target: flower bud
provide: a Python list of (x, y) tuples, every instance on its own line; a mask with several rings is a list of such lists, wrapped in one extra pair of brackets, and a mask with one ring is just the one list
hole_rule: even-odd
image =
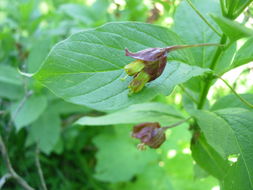
[(125, 71), (127, 74), (127, 75), (132, 76), (138, 73), (143, 69), (145, 65), (144, 65), (143, 61), (139, 60), (135, 60), (137, 61), (134, 61), (130, 63), (124, 67)]
[(125, 68), (124, 68), (126, 72), (129, 76), (134, 76), (134, 77), (133, 81), (129, 84), (130, 91), (130, 95), (132, 93), (136, 93), (142, 90), (146, 83), (154, 80), (159, 77), (162, 73), (166, 65), (167, 59), (167, 50), (164, 48), (149, 48), (135, 53), (129, 52), (127, 48), (126, 51), (126, 56), (129, 56), (133, 58), (138, 59), (137, 60), (125, 66)]
[(149, 122), (145, 123), (142, 123), (133, 127), (132, 137), (139, 139), (142, 143), (143, 144), (147, 145), (150, 147), (155, 149), (160, 147), (162, 143), (166, 140), (165, 132), (166, 128), (162, 128), (159, 123), (155, 122), (156, 123)]
[(135, 93), (136, 93), (142, 90), (146, 83), (150, 80), (150, 77), (146, 72), (142, 71), (138, 73), (131, 82), (128, 87), (130, 90), (130, 94)]
[[(150, 48), (139, 51), (135, 53), (128, 51), (128, 49), (125, 49), (125, 55), (133, 58), (136, 59), (136, 62), (133, 62), (125, 66), (125, 70), (128, 75), (130, 76), (134, 76), (134, 78), (132, 82), (131, 82), (129, 86), (132, 91), (131, 93), (135, 92), (135, 93), (140, 91), (147, 82), (150, 82), (154, 80), (160, 76), (164, 70), (165, 67), (167, 62), (167, 56), (168, 52), (186, 48), (198, 47), (207, 46), (222, 46), (222, 44), (216, 44), (210, 43), (212, 44), (202, 44), (184, 45), (180, 45), (170, 46), (163, 48)], [(136, 76), (137, 78), (142, 71), (143, 72), (149, 75), (149, 80), (145, 83), (141, 81), (138, 79), (135, 80)], [(136, 85), (140, 83), (140, 86)]]

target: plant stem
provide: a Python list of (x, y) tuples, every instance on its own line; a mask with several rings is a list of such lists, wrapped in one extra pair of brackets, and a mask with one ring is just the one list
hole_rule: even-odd
[(226, 9), (224, 0), (220, 0), (221, 9), (222, 11), (222, 15), (225, 17), (227, 13), (227, 10)]
[(178, 45), (166, 47), (166, 51), (172, 51), (180, 49), (189, 48), (197, 47), (210, 46), (223, 46), (223, 44), (211, 43), (202, 43), (204, 44), (200, 44), (184, 45)]
[(235, 16), (234, 14), (234, 18), (236, 18), (242, 13), (245, 8), (246, 10), (246, 6), (247, 7), (253, 2), (249, 1), (248, 0), (248, 4), (247, 2), (244, 6), (237, 10)]
[(191, 100), (197, 104), (198, 104), (198, 101), (188, 92), (187, 91), (184, 87), (183, 85), (179, 85), (179, 86), (182, 90)]
[(34, 190), (34, 188), (33, 188), (20, 176), (19, 176), (13, 168), (11, 163), (9, 157), (6, 147), (4, 143), (1, 134), (0, 137), (0, 151), (5, 162), (10, 175), (11, 175), (11, 177), (15, 179), (20, 185), (21, 186), (26, 190)]
[(38, 145), (37, 144), (35, 151), (35, 162), (38, 173), (40, 179), (41, 185), (43, 190), (47, 190), (47, 188), (44, 177), (40, 162), (39, 157), (40, 153)]
[(192, 118), (193, 117), (188, 117), (188, 118), (180, 121), (169, 126), (163, 127), (164, 131), (165, 130), (176, 127), (177, 126), (181, 124), (186, 122)]
[(217, 75), (215, 75), (216, 77), (223, 81), (236, 96), (246, 105), (251, 108), (253, 108), (253, 104), (252, 104), (239, 95), (227, 81), (221, 77)]
[(235, 18), (234, 17), (233, 13), (235, 5), (235, 2), (231, 1), (233, 3), (229, 5), (231, 5), (228, 9), (227, 17), (231, 19)]
[(222, 35), (214, 26), (213, 27), (211, 23), (209, 23), (209, 22), (201, 13), (190, 0), (186, 0), (187, 2), (191, 7), (200, 17), (215, 33), (220, 36), (222, 36)]
[[(202, 109), (204, 105), (208, 92), (212, 82), (213, 78), (212, 74), (208, 75), (208, 76), (206, 80), (205, 86), (204, 86), (202, 91), (200, 95), (200, 100), (198, 105), (198, 109)], [(213, 70), (216, 67), (218, 59), (223, 51), (224, 50), (220, 47), (218, 47), (216, 51), (210, 66), (209, 68)], [(224, 35), (223, 35), (220, 41), (220, 44), (224, 45), (226, 43), (227, 37)]]

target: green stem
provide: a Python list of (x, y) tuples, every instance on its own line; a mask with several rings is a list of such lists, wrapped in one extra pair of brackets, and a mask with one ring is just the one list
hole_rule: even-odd
[(232, 0), (232, 3), (228, 10), (228, 12), (227, 17), (231, 19), (233, 19), (234, 18), (233, 13), (235, 5), (235, 4)]
[(41, 184), (41, 186), (43, 190), (47, 190), (47, 188), (43, 172), (41, 167), (39, 155), (40, 155), (40, 151), (38, 145), (36, 145), (35, 154), (35, 163), (38, 173)]
[(227, 13), (227, 11), (224, 0), (220, 0), (221, 9), (222, 11), (222, 15), (225, 17)]
[(239, 95), (234, 89), (226, 80), (221, 77), (217, 75), (215, 75), (216, 77), (223, 81), (232, 92), (246, 105), (251, 108), (253, 108), (253, 104), (252, 104)]
[(238, 9), (234, 15), (234, 18), (236, 18), (242, 13), (245, 8), (249, 6), (252, 2), (250, 1), (247, 3), (239, 9)]
[(191, 100), (197, 104), (198, 104), (198, 101), (188, 92), (187, 91), (183, 86), (184, 85), (179, 85), (179, 86), (182, 90)]
[(209, 22), (200, 12), (194, 5), (190, 0), (186, 0), (188, 3), (192, 8), (200, 17), (215, 33), (220, 36), (222, 36), (222, 35), (219, 31), (215, 29), (215, 27), (210, 24), (212, 23), (209, 23)]
[[(211, 75), (207, 75), (209, 76), (207, 77), (205, 85), (200, 95), (200, 100), (198, 105), (198, 109), (202, 109), (204, 105), (208, 92), (212, 82), (213, 78), (212, 73)], [(223, 48), (219, 47), (218, 47), (216, 51), (210, 66), (209, 68), (213, 70), (216, 67), (218, 59), (223, 51)], [(228, 38), (224, 35), (223, 35), (220, 41), (220, 44), (225, 44), (227, 39)]]

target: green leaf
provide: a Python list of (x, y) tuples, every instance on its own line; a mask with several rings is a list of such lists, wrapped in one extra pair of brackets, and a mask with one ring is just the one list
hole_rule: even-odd
[[(219, 37), (196, 13), (189, 5), (186, 1), (182, 1), (176, 10), (174, 22), (175, 24), (173, 30), (188, 44), (211, 43), (219, 43)], [(201, 13), (210, 23), (215, 24), (209, 17), (210, 13), (220, 14), (220, 8), (218, 0), (212, 1), (214, 0), (192, 0), (192, 2), (195, 6)], [(197, 48), (192, 48), (191, 51), (193, 54), (195, 60), (195, 64), (199, 66), (206, 67), (210, 65), (212, 59), (213, 53), (216, 47), (201, 47)]]
[(27, 65), (28, 67), (28, 72), (30, 73), (34, 73), (39, 70), (39, 69), (47, 55), (49, 53), (52, 41), (52, 38), (43, 39), (44, 40), (39, 40), (35, 43), (33, 45), (29, 54)]
[[(220, 109), (231, 108), (235, 107), (234, 108), (238, 107), (239, 108), (243, 108), (253, 110), (250, 108), (241, 101), (238, 97), (233, 94), (229, 94), (229, 95), (223, 97), (217, 100), (211, 108), (212, 111), (218, 110)], [(253, 104), (253, 94), (240, 94), (240, 96), (252, 104)]]
[(253, 51), (252, 53), (253, 44), (252, 46), (253, 41), (253, 37), (249, 38), (244, 38), (230, 44), (230, 45), (223, 53), (219, 59), (216, 70), (216, 72), (223, 73), (229, 70), (242, 65), (245, 64), (246, 64), (253, 60)]
[(24, 93), (24, 92), (21, 75), (18, 73), (17, 69), (14, 68), (7, 65), (2, 65), (4, 64), (0, 65), (0, 97), (2, 97), (10, 99), (18, 99), (22, 97)]
[(94, 21), (93, 17), (94, 13), (87, 7), (82, 5), (74, 4), (62, 4), (64, 5), (60, 6), (59, 10), (63, 12), (72, 18), (72, 19), (79, 20), (83, 23), (86, 24), (92, 24)]
[(116, 130), (120, 131), (120, 135), (117, 131), (114, 133), (104, 133), (97, 136), (93, 139), (93, 141), (98, 149), (98, 152), (96, 153), (97, 163), (95, 170), (95, 178), (99, 179), (99, 180), (113, 183), (117, 182), (128, 181), (135, 175), (142, 172), (144, 169), (150, 162), (155, 160), (155, 154), (153, 154), (152, 150), (142, 152), (142, 151), (137, 150), (136, 146), (131, 142), (131, 138), (129, 136), (129, 131), (132, 129), (121, 126), (118, 126)]
[(146, 122), (159, 122), (163, 125), (168, 125), (172, 123), (178, 122), (178, 121), (183, 119), (183, 117), (181, 113), (177, 110), (171, 106), (165, 105), (166, 104), (154, 103), (142, 103), (144, 104), (139, 104), (133, 105), (128, 108), (109, 114), (103, 116), (95, 117), (89, 117), (87, 116), (79, 119), (76, 123), (76, 124), (83, 125), (105, 125), (126, 124), (130, 124)]
[[(175, 86), (186, 81), (195, 76), (201, 75), (209, 70), (176, 62), (169, 62), (162, 75), (156, 80), (148, 84), (140, 93), (129, 96), (127, 87), (131, 79), (123, 81), (120, 79), (125, 75), (123, 67), (134, 59), (125, 56), (124, 48), (128, 48), (132, 51), (136, 51), (151, 47), (164, 47), (181, 43), (176, 34), (169, 30), (164, 28), (148, 24), (140, 23), (122, 22), (124, 23), (110, 23), (98, 28), (74, 34), (66, 40), (56, 45), (51, 52), (40, 70), (34, 77), (57, 95), (72, 103), (83, 105), (99, 110), (114, 110), (126, 107), (132, 104), (149, 101), (157, 95), (162, 93), (166, 95), (170, 94)], [(191, 58), (189, 51), (186, 49), (172, 53), (172, 58), (188, 63)]]
[(38, 144), (39, 149), (43, 152), (47, 154), (49, 154), (53, 149), (56, 144), (57, 143), (60, 136), (60, 124), (61, 122), (58, 114), (49, 110), (48, 111), (43, 113), (31, 126), (29, 129), (28, 137), (27, 142), (29, 144), (34, 143)]
[(14, 120), (14, 123), (17, 130), (19, 130), (25, 126), (32, 123), (33, 122), (43, 113), (47, 106), (47, 100), (45, 96), (41, 95), (31, 95), (24, 103), (23, 105), (22, 101), (24, 100), (20, 100), (19, 102), (12, 104), (11, 109), (11, 115)]
[(95, 3), (91, 6), (86, 6), (79, 4), (67, 3), (69, 4), (64, 4), (60, 6), (59, 10), (63, 12), (76, 21), (81, 21), (83, 24), (88, 25), (93, 25), (91, 26), (97, 25), (100, 23), (104, 23), (106, 20), (107, 9), (109, 4), (109, 1), (107, 0), (98, 0), (100, 1), (95, 1)]
[(92, 110), (86, 107), (74, 104), (72, 104), (68, 102), (66, 102), (61, 99), (57, 99), (51, 103), (50, 109), (57, 113), (62, 114), (66, 114), (81, 113), (83, 114), (92, 111)]
[(203, 136), (203, 135), (200, 134), (200, 136), (192, 142), (191, 147), (192, 152), (192, 156), (199, 166), (212, 175), (218, 179), (223, 179), (223, 178), (226, 174), (226, 172), (229, 166), (228, 161), (221, 157), (206, 141)]
[(231, 41), (235, 41), (241, 38), (248, 37), (252, 37), (253, 35), (253, 30), (252, 30), (237, 22), (236, 21), (230, 20), (224, 17), (213, 15), (211, 15), (212, 19), (216, 22), (224, 33), (229, 37)]
[(232, 155), (237, 155), (237, 161), (231, 165), (228, 169), (227, 175), (223, 176), (225, 177), (222, 182), (225, 190), (247, 190), (253, 188), (253, 160), (251, 148), (253, 145), (252, 134), (253, 136), (253, 112), (243, 109), (237, 109), (225, 109), (217, 111), (217, 112), (199, 111), (196, 112), (195, 116), (199, 125), (205, 136), (208, 143), (218, 152), (224, 157), (222, 158), (227, 158)]

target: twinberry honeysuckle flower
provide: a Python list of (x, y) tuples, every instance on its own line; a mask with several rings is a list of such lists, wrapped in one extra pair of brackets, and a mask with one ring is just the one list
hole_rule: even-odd
[(162, 143), (166, 140), (165, 132), (167, 128), (165, 128), (161, 127), (159, 123), (155, 122), (145, 122), (147, 123), (142, 123), (137, 125), (133, 127), (132, 136), (133, 137), (139, 139), (140, 139), (141, 142), (142, 143), (137, 146), (141, 149), (143, 149), (144, 145), (146, 145), (150, 147), (155, 149), (160, 147)]
[(166, 130), (180, 125), (186, 122), (192, 118), (193, 117), (189, 117), (187, 118), (182, 120), (178, 122), (168, 126), (163, 127), (162, 128), (158, 122), (149, 122), (141, 123), (137, 125), (134, 126), (132, 132), (132, 137), (139, 139), (141, 142), (137, 147), (142, 150), (146, 148), (145, 147), (146, 145), (150, 147), (155, 149), (160, 147), (166, 139), (166, 135), (165, 134)]
[(163, 48), (150, 48), (139, 51), (135, 53), (131, 52), (126, 48), (125, 51), (125, 55), (133, 58), (137, 61), (133, 61), (124, 67), (126, 74), (134, 77), (132, 81), (130, 83), (128, 87), (130, 92), (130, 94), (135, 93), (137, 93), (142, 90), (146, 83), (150, 82), (158, 78), (163, 72), (167, 62), (167, 56), (168, 52), (175, 50), (192, 47), (209, 46), (220, 46), (220, 44), (196, 44), (192, 45), (181, 45), (171, 46)]

